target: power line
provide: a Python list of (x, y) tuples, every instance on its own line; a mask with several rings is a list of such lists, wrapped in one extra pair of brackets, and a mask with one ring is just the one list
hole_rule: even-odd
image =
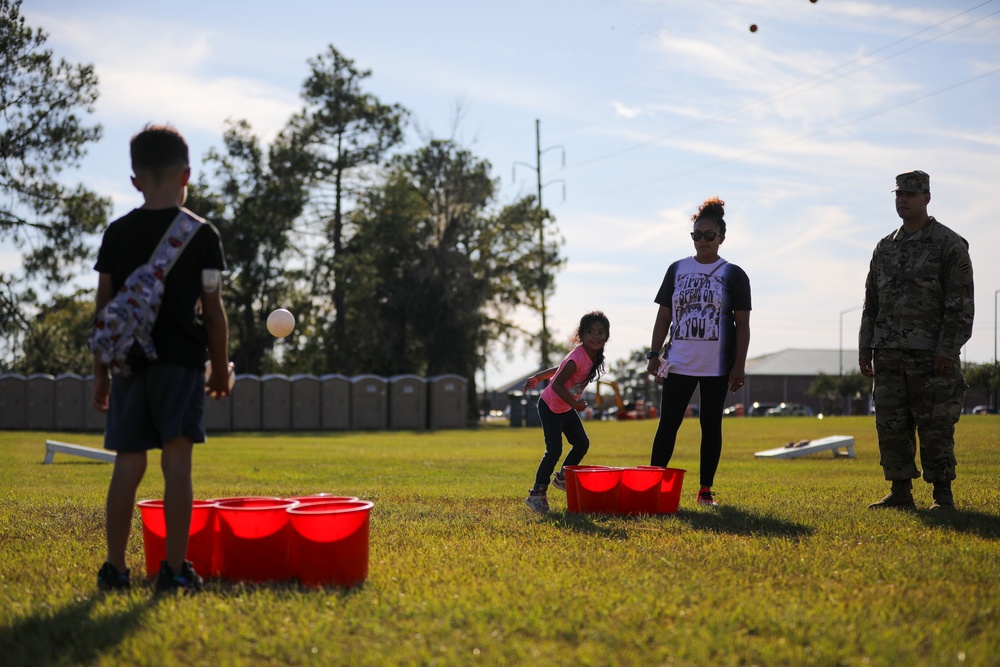
[(570, 170), (625, 154), (697, 128), (718, 122), (771, 102), (788, 98), (830, 83), (936, 41), (1000, 13), (999, 11), (983, 16), (951, 30), (933, 37), (913, 46), (857, 68), (832, 78), (821, 80), (840, 70), (870, 58), (874, 54), (879, 53), (943, 25), (990, 3), (995, 0), (987, 0), (982, 3), (877, 49), (865, 55), (837, 66), (823, 73), (807, 78), (771, 95), (715, 116), (701, 120), (664, 135), (570, 165), (567, 169)]
[(834, 130), (843, 128), (927, 99), (990, 76), (1000, 73), (1000, 67), (971, 78), (877, 111), (857, 117), (839, 124), (823, 128), (794, 138), (742, 153), (736, 156), (715, 161), (701, 166), (660, 177), (653, 180), (601, 192), (585, 195), (583, 199), (600, 196), (647, 186), (678, 177), (687, 175), (722, 165), (740, 161), (751, 156), (764, 153), (802, 141)]

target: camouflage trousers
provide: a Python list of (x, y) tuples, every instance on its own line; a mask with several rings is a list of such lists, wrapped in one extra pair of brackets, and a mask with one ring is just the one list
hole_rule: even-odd
[(886, 480), (906, 480), (921, 477), (915, 461), (917, 440), (919, 435), (920, 460), (924, 469), (922, 478), (930, 483), (955, 479), (954, 431), (964, 403), (966, 385), (957, 358), (950, 376), (934, 375), (934, 355), (933, 351), (875, 349), (873, 361), (875, 373), (873, 395), (881, 465)]

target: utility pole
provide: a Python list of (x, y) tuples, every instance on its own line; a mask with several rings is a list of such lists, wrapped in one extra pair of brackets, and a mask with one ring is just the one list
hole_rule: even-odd
[[(540, 280), (541, 350), (541, 368), (548, 368), (550, 355), (547, 323), (546, 294), (548, 283), (546, 271), (544, 233), (545, 221), (544, 215), (539, 215), (539, 262)], [(540, 120), (536, 118), (536, 164), (532, 165), (522, 162), (515, 162), (512, 169), (512, 180), (515, 179), (516, 166), (520, 164), (534, 170), (536, 174), (537, 194), (537, 207), (540, 213), (543, 209), (542, 200), (542, 191), (545, 186), (558, 182), (563, 182), (563, 198), (565, 201), (565, 181), (558, 179), (544, 183), (542, 181), (542, 168), (541, 161), (543, 153), (559, 148), (562, 152), (562, 167), (565, 167), (565, 151), (562, 145), (552, 146), (545, 149), (541, 149), (540, 132)]]

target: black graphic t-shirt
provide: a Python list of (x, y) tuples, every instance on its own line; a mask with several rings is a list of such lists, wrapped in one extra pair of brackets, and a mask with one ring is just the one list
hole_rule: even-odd
[(692, 256), (670, 264), (654, 302), (672, 309), (672, 319), (665, 357), (671, 362), (670, 371), (684, 375), (706, 377), (727, 375), (732, 365), (735, 351), (735, 326), (734, 311), (751, 311), (751, 293), (749, 279), (741, 268), (722, 259), (712, 264), (700, 264)]

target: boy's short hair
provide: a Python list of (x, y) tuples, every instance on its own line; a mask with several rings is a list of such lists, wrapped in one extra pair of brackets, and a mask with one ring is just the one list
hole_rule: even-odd
[(175, 169), (179, 171), (189, 168), (189, 152), (187, 142), (178, 130), (172, 126), (148, 124), (130, 140), (130, 153), (133, 172), (138, 177), (142, 171), (157, 180)]

